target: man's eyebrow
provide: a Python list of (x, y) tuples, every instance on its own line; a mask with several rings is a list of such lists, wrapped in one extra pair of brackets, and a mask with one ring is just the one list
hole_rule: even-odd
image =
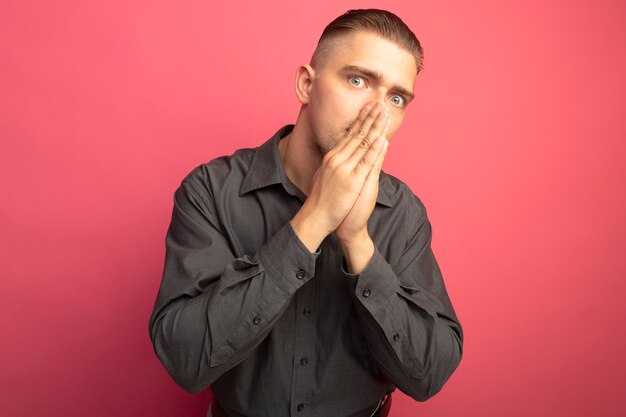
[[(342, 68), (342, 72), (351, 72), (358, 73), (374, 80), (379, 81), (383, 78), (381, 73), (360, 66), (352, 65), (347, 65)], [(397, 92), (406, 96), (411, 100), (414, 98), (414, 94), (406, 88), (396, 85), (390, 90)]]

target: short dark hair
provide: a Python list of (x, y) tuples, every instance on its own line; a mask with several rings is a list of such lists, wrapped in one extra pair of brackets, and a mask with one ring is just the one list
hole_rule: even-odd
[(328, 54), (327, 41), (334, 38), (338, 35), (345, 34), (351, 31), (358, 30), (374, 33), (406, 50), (414, 56), (418, 74), (423, 68), (423, 49), (417, 37), (399, 17), (389, 11), (377, 9), (356, 9), (350, 10), (337, 18), (327, 25), (322, 34), (311, 60), (311, 64), (314, 68), (324, 62)]

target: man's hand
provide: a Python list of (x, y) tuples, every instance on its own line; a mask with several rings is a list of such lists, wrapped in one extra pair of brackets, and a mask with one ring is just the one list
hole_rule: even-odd
[(379, 187), (379, 177), (382, 167), (383, 161), (387, 151), (388, 143), (387, 137), (390, 126), (390, 121), (388, 121), (382, 135), (384, 139), (384, 146), (382, 151), (378, 155), (366, 179), (363, 187), (353, 207), (336, 230), (336, 234), (341, 245), (347, 265), (348, 272), (354, 274), (360, 273), (369, 263), (375, 251), (375, 246), (369, 235), (367, 228), (367, 224), (375, 206)]
[[(292, 225), (297, 234), (310, 251), (314, 252), (324, 238), (337, 229), (355, 205), (366, 183), (368, 183), (367, 189), (345, 230), (348, 235), (356, 229), (362, 230), (364, 217), (365, 226), (373, 208), (371, 201), (375, 202), (378, 179), (377, 172), (370, 178), (370, 173), (378, 163), (378, 173), (383, 162), (379, 158), (379, 153), (384, 152), (386, 139), (382, 136), (388, 128), (388, 113), (381, 103), (372, 106), (364, 106), (357, 119), (333, 149), (326, 154), (314, 177), (311, 191), (304, 205), (292, 220)], [(368, 205), (372, 206), (367, 214)]]
[(367, 226), (368, 220), (375, 206), (378, 192), (379, 181), (379, 177), (387, 150), (388, 145), (387, 136), (390, 126), (390, 121), (388, 120), (382, 134), (383, 142), (383, 148), (376, 158), (360, 192), (354, 205), (336, 230), (336, 234), (339, 240), (343, 244), (350, 244), (359, 241), (368, 236)]

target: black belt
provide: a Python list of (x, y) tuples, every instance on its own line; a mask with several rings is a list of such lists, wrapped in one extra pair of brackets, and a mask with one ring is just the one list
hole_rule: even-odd
[(384, 417), (388, 416), (390, 410), (392, 398), (391, 393), (390, 393), (381, 399), (377, 408), (371, 417)]
[[(392, 398), (390, 392), (381, 399), (376, 407), (371, 414), (368, 414), (368, 417), (387, 417), (389, 413), (391, 405)], [(211, 413), (213, 417), (226, 417), (226, 415), (219, 405), (215, 399), (211, 403)], [(358, 412), (360, 413), (355, 414), (349, 417), (365, 417), (362, 412)]]

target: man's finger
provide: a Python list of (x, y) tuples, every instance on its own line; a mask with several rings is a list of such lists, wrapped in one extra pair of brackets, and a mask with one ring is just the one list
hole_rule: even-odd
[(377, 156), (375, 161), (365, 180), (364, 184), (364, 188), (369, 187), (374, 187), (377, 182), (378, 184), (379, 177), (382, 167), (388, 148), (389, 142), (383, 138), (383, 148)]
[(334, 147), (330, 152), (337, 153), (341, 151), (347, 142), (348, 142), (362, 129), (362, 125), (369, 116), (372, 111), (374, 107), (373, 105), (365, 105), (360, 111), (356, 119), (352, 124), (347, 130), (343, 137), (336, 143)]
[(388, 124), (388, 120), (389, 118), (387, 109), (386, 111), (381, 112), (374, 121), (368, 134), (364, 139), (353, 139), (345, 145), (341, 152), (351, 155), (343, 162), (346, 164), (352, 169), (356, 168), (358, 164), (362, 163), (363, 158), (366, 156), (369, 149), (377, 138), (383, 134)]
[[(387, 141), (388, 142), (389, 140), (388, 135), (390, 130), (391, 124), (391, 118), (388, 117), (387, 119), (387, 123), (383, 131), (382, 135)], [(387, 144), (388, 146), (388, 143)]]
[(358, 129), (349, 131), (348, 134), (351, 140), (344, 143), (344, 147), (349, 144), (353, 140), (359, 141), (358, 140), (366, 138), (371, 129), (373, 124), (378, 120), (378, 116), (384, 111), (384, 106), (380, 103), (376, 103), (371, 109), (367, 116), (363, 121)]
[(368, 174), (374, 167), (378, 158), (379, 154), (383, 151), (385, 147), (386, 139), (381, 136), (379, 136), (372, 144), (358, 162), (356, 166), (353, 171), (356, 176), (360, 178), (364, 181)]
[(347, 132), (347, 136), (353, 136), (357, 134), (362, 130), (362, 127), (366, 120), (368, 119), (375, 109), (375, 106), (367, 105), (362, 108), (357, 117), (354, 123), (348, 128)]

